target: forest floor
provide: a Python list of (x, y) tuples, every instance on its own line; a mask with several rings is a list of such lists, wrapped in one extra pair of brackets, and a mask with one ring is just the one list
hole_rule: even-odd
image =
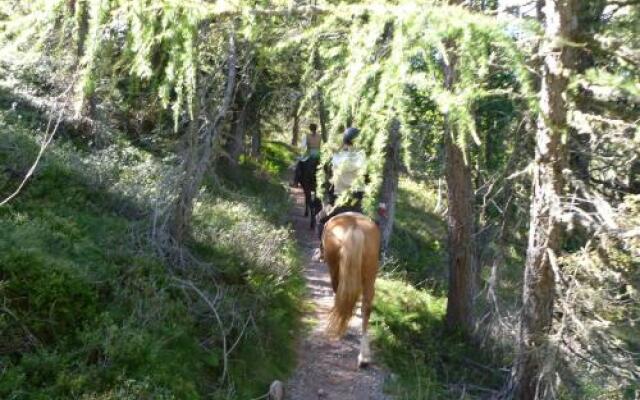
[(357, 367), (361, 328), (361, 321), (359, 307), (355, 316), (351, 321), (348, 332), (341, 340), (330, 338), (325, 331), (330, 309), (333, 303), (333, 295), (326, 265), (313, 259), (313, 254), (320, 244), (314, 230), (309, 229), (309, 218), (304, 216), (304, 197), (301, 189), (291, 189), (291, 195), (294, 201), (290, 214), (290, 218), (294, 226), (297, 240), (303, 252), (305, 265), (304, 272), (307, 288), (307, 298), (311, 302), (305, 314), (306, 334), (298, 343), (298, 362), (296, 370), (286, 385), (286, 400), (334, 399), (339, 400), (368, 400), (389, 399), (382, 391), (388, 372), (377, 363), (373, 354), (373, 364), (363, 370)]

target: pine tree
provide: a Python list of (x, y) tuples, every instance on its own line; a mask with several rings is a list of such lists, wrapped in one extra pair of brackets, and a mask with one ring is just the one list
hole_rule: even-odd
[(567, 45), (571, 39), (571, 25), (574, 14), (573, 0), (554, 0), (546, 2), (545, 13), (545, 33), (544, 58), (540, 104), (540, 114), (536, 136), (536, 151), (533, 175), (533, 196), (523, 292), (523, 303), (517, 356), (514, 362), (512, 376), (508, 389), (508, 394), (518, 399), (544, 399), (553, 397), (554, 377), (554, 351), (549, 341), (552, 331), (556, 281), (557, 257), (562, 245), (562, 209), (561, 200), (564, 184), (563, 169), (567, 166), (564, 146), (567, 129), (567, 111), (566, 94), (570, 64), (570, 50)]

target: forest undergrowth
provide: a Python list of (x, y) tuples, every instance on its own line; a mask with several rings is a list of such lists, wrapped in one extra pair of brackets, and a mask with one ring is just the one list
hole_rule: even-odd
[[(3, 398), (58, 398), (73, 397), (89, 399), (154, 398), (242, 398), (261, 394), (273, 379), (286, 377), (295, 362), (293, 346), (298, 328), (302, 289), (298, 252), (287, 225), (288, 197), (283, 185), (294, 157), (290, 147), (280, 142), (266, 143), (261, 160), (244, 159), (241, 168), (231, 169), (222, 164), (210, 180), (196, 207), (191, 252), (215, 271), (216, 286), (205, 280), (189, 282), (202, 291), (223, 290), (218, 307), (232, 325), (225, 333), (230, 350), (228, 361), (221, 352), (220, 329), (185, 281), (168, 267), (146, 238), (154, 193), (163, 165), (160, 149), (134, 142), (115, 132), (90, 152), (85, 141), (68, 131), (61, 131), (21, 196), (21, 201), (2, 209), (2, 271), (0, 291), (3, 299), (1, 360), (3, 371), (0, 392)], [(435, 190), (408, 178), (401, 181), (395, 234), (387, 262), (382, 266), (372, 324), (379, 360), (393, 371), (386, 390), (400, 399), (444, 398), (463, 389), (455, 384), (475, 377), (479, 387), (491, 381), (491, 373), (467, 368), (470, 354), (461, 337), (452, 336), (444, 329), (446, 275), (443, 248), (446, 232)], [(13, 189), (36, 155), (46, 118), (24, 104), (15, 105), (11, 92), (2, 95), (0, 150), (3, 165), (2, 194)], [(220, 393), (218, 378), (228, 362), (226, 391)]]
[(389, 253), (382, 265), (376, 288), (376, 297), (372, 319), (372, 328), (378, 357), (392, 372), (386, 388), (388, 393), (399, 399), (439, 399), (462, 398), (481, 398), (498, 392), (505, 372), (486, 351), (480, 351), (466, 341), (464, 335), (446, 328), (445, 323), (447, 278), (445, 246), (446, 242), (446, 222), (443, 215), (447, 205), (437, 199), (443, 194), (438, 192), (437, 182), (424, 182), (406, 177), (400, 180), (396, 219)]
[[(18, 200), (0, 209), (0, 397), (4, 399), (41, 399), (64, 398), (101, 399), (147, 398), (162, 399), (228, 398), (243, 399), (263, 393), (271, 380), (286, 377), (294, 364), (293, 341), (296, 332), (302, 286), (298, 254), (285, 218), (289, 203), (287, 193), (275, 176), (283, 166), (265, 156), (264, 163), (245, 162), (232, 178), (220, 173), (207, 179), (217, 180), (200, 200), (195, 212), (196, 222), (189, 248), (202, 265), (190, 272), (170, 269), (148, 238), (155, 190), (165, 162), (156, 150), (133, 142), (117, 132), (106, 133), (99, 148), (82, 140), (72, 131), (60, 131)], [(17, 186), (36, 156), (46, 120), (40, 113), (3, 91), (0, 100), (0, 193), (3, 198)], [(273, 145), (276, 161), (286, 152)]]
[[(366, 154), (367, 163), (353, 183), (364, 191), (364, 212), (380, 220), (384, 259), (372, 325), (380, 359), (393, 371), (387, 390), (400, 398), (610, 399), (635, 400), (640, 396), (640, 276), (640, 4), (634, 0), (555, 1), (433, 0), (405, 1), (235, 2), (124, 0), (0, 1), (0, 337), (0, 398), (199, 398), (244, 399), (262, 395), (268, 383), (291, 372), (303, 290), (300, 256), (286, 218), (290, 206), (285, 183), (293, 158), (313, 122), (322, 136), (321, 165), (343, 146), (342, 133), (349, 125), (361, 129), (355, 145)], [(50, 135), (60, 107), (65, 111), (56, 135), (24, 189), (11, 198)], [(320, 169), (317, 179), (325, 183), (329, 169)], [(326, 183), (318, 195), (330, 199)]]

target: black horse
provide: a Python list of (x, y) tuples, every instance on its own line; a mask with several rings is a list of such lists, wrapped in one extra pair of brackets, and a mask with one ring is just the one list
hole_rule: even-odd
[(315, 228), (315, 216), (321, 208), (322, 204), (320, 200), (317, 196), (316, 184), (316, 176), (319, 160), (314, 157), (309, 157), (299, 161), (296, 166), (294, 178), (294, 184), (300, 184), (304, 192), (305, 200), (305, 217), (310, 216), (310, 228)]

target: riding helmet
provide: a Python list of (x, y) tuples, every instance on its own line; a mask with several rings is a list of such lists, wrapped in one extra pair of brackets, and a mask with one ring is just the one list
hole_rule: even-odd
[(349, 145), (353, 144), (353, 140), (357, 137), (359, 133), (359, 129), (358, 129), (354, 127), (350, 127), (345, 130), (343, 137), (343, 143)]

